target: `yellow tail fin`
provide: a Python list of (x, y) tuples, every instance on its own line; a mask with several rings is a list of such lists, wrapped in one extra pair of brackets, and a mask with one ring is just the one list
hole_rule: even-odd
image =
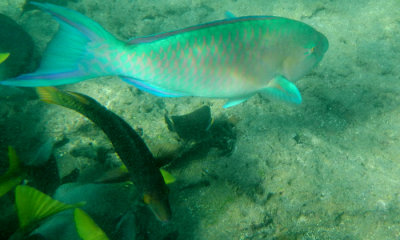
[(60, 90), (54, 87), (38, 87), (37, 86), (36, 91), (40, 99), (41, 100), (47, 103), (55, 104), (71, 108), (70, 103), (76, 101), (80, 103), (81, 104), (89, 104), (88, 100), (82, 95), (78, 93), (63, 91)]
[(77, 207), (74, 211), (74, 217), (77, 231), (79, 235), (82, 240), (108, 240), (108, 238), (101, 228), (99, 227), (87, 213), (82, 210), (78, 208)]
[(14, 148), (10, 146), (8, 148), (9, 163), (9, 167), (5, 174), (1, 176), (0, 177), (0, 197), (4, 195), (20, 183), (24, 177), (24, 174), (20, 167), (20, 164), (19, 159)]
[(0, 64), (3, 62), (9, 57), (10, 53), (0, 53)]
[(53, 87), (38, 87), (37, 86), (36, 91), (40, 99), (41, 100), (47, 103), (55, 104), (59, 104), (59, 98), (57, 95), (59, 91), (57, 88)]
[(48, 217), (65, 210), (82, 206), (85, 203), (70, 204), (66, 204), (54, 199), (47, 195), (39, 191), (32, 187), (25, 185), (20, 185), (16, 187), (15, 194), (15, 198), (17, 211), (21, 229), (25, 229), (30, 226), (31, 226)]

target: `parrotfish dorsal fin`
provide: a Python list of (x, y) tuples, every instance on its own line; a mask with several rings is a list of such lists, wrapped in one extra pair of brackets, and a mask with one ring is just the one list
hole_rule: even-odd
[(9, 163), (9, 167), (5, 174), (1, 176), (0, 177), (0, 197), (7, 193), (21, 182), (23, 178), (22, 170), (20, 168), (20, 164), (19, 159), (14, 148), (10, 146), (8, 148)]
[(297, 87), (291, 82), (284, 77), (284, 76), (281, 75), (276, 77), (271, 81), (270, 81), (266, 88), (265, 87), (264, 92), (271, 96), (284, 101), (299, 104), (302, 102), (302, 98), (300, 93)]
[(85, 203), (70, 204), (66, 204), (54, 199), (47, 195), (32, 187), (25, 185), (20, 185), (16, 187), (15, 194), (15, 199), (17, 211), (21, 229), (25, 229), (30, 226), (31, 226), (48, 217), (65, 210), (78, 207), (83, 205)]
[(82, 210), (78, 208), (77, 207), (74, 211), (74, 218), (76, 227), (78, 234), (82, 240), (107, 240), (109, 239), (104, 232), (94, 221), (87, 213)]
[(3, 62), (9, 57), (10, 53), (6, 52), (8, 53), (0, 53), (0, 64)]

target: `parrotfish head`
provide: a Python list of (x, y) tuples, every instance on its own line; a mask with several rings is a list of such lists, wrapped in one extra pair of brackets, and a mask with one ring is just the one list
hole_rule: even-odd
[(149, 206), (149, 207), (154, 214), (157, 218), (159, 220), (163, 222), (167, 222), (171, 219), (172, 214), (168, 198), (168, 192), (164, 193), (160, 191), (152, 191), (154, 192), (150, 192), (144, 193), (143, 198), (144, 203)]
[(329, 44), (327, 39), (324, 35), (308, 26), (308, 29), (295, 37), (291, 43), (291, 51), (286, 57), (283, 61), (283, 75), (292, 81), (296, 80), (310, 72), (313, 67), (321, 61), (326, 51), (328, 50)]

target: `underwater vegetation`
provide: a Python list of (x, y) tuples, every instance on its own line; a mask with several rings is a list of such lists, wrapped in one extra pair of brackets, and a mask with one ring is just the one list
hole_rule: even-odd
[[(46, 231), (42, 232), (40, 228), (49, 223), (54, 226), (61, 223), (57, 221), (57, 214), (70, 209), (75, 209), (73, 215), (76, 227), (76, 231), (80, 238), (81, 239), (108, 239), (104, 233), (84, 211), (78, 208), (86, 204), (82, 201), (75, 204), (66, 204), (54, 199), (34, 188), (27, 185), (19, 185), (25, 177), (25, 173), (21, 171), (19, 159), (15, 151), (12, 147), (9, 147), (9, 168), (5, 174), (0, 177), (0, 197), (15, 188), (15, 205), (19, 223), (19, 229), (9, 238), (14, 240), (23, 239), (27, 236), (37, 234), (48, 237), (47, 239), (64, 239), (59, 236), (61, 235), (46, 236)], [(101, 197), (101, 195), (97, 195), (96, 197)], [(63, 193), (64, 196), (69, 194)], [(69, 236), (67, 239), (71, 239)]]
[(18, 185), (15, 190), (15, 202), (20, 228), (9, 238), (12, 240), (25, 239), (24, 236), (29, 235), (30, 232), (42, 222), (49, 218), (53, 217), (57, 214), (74, 208), (73, 215), (77, 233), (82, 240), (107, 240), (108, 238), (102, 230), (97, 225), (89, 215), (79, 208), (86, 203), (66, 204), (51, 198), (51, 197), (27, 185)]

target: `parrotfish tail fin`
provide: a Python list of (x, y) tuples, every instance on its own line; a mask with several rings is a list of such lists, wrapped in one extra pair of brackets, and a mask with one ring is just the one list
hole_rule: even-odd
[(0, 64), (3, 62), (9, 57), (10, 53), (6, 52), (8, 53), (0, 53)]
[(15, 194), (15, 199), (17, 212), (21, 229), (27, 231), (28, 231), (39, 222), (44, 219), (55, 214), (65, 210), (80, 207), (85, 203), (70, 204), (66, 204), (54, 199), (47, 195), (39, 191), (32, 187), (25, 185), (20, 185), (16, 187)]
[(0, 81), (0, 84), (5, 85), (28, 87), (47, 86), (53, 86), (73, 83), (100, 76), (111, 75), (109, 66), (111, 66), (109, 56), (111, 47), (115, 49), (116, 45), (121, 46), (122, 42), (116, 39), (97, 23), (85, 16), (75, 11), (51, 4), (45, 3), (29, 2), (32, 4), (50, 13), (59, 23), (59, 30), (48, 46), (43, 56), (39, 69), (35, 72), (21, 75), (16, 78)]
[(264, 93), (280, 100), (292, 103), (299, 104), (302, 102), (302, 98), (300, 93), (297, 87), (291, 82), (284, 77), (282, 76), (278, 76), (272, 80), (264, 90)]
[(8, 148), (9, 163), (9, 167), (5, 174), (1, 176), (0, 177), (0, 197), (4, 195), (18, 185), (23, 179), (23, 173), (20, 167), (20, 164), (19, 159), (14, 148), (10, 146)]
[(107, 240), (109, 239), (103, 231), (86, 212), (78, 208), (77, 207), (74, 211), (74, 218), (76, 227), (78, 234), (82, 240)]

